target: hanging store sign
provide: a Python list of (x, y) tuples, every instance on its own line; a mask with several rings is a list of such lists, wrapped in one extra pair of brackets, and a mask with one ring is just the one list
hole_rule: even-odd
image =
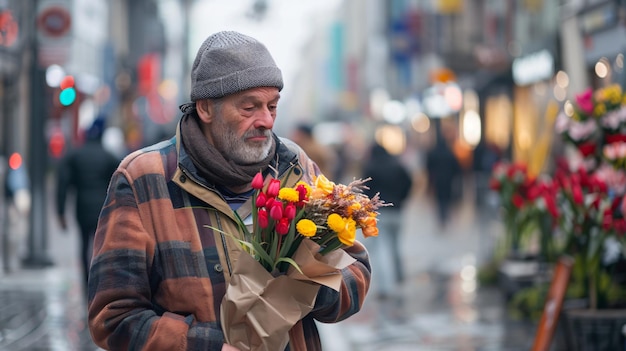
[(589, 34), (614, 27), (618, 24), (619, 18), (619, 10), (617, 2), (613, 1), (598, 5), (582, 10), (578, 16), (578, 20), (582, 34), (586, 35)]
[(522, 86), (532, 84), (543, 80), (550, 79), (554, 74), (554, 59), (551, 53), (546, 49), (544, 49), (535, 53), (515, 59), (513, 62), (512, 67), (513, 80), (517, 85)]

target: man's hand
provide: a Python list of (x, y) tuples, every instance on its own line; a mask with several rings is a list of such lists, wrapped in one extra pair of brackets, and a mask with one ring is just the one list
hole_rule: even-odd
[(224, 344), (222, 348), (222, 351), (240, 351), (239, 349), (235, 347), (230, 345)]

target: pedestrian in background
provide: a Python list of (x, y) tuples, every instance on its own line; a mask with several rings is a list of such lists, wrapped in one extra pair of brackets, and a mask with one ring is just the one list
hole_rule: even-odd
[(292, 141), (299, 145), (312, 160), (316, 163), (320, 170), (327, 178), (332, 179), (336, 173), (338, 157), (334, 149), (326, 146), (319, 142), (315, 137), (313, 133), (313, 128), (311, 125), (304, 123), (299, 123), (296, 127), (291, 136)]
[(426, 153), (426, 168), (428, 176), (429, 189), (433, 195), (437, 210), (437, 217), (440, 227), (445, 227), (450, 217), (451, 208), (455, 198), (455, 187), (460, 179), (462, 172), (461, 166), (451, 146), (454, 141), (454, 129), (450, 125), (442, 123), (438, 125), (435, 145)]
[(92, 124), (85, 134), (85, 143), (77, 148), (69, 151), (60, 162), (57, 175), (56, 202), (56, 211), (60, 226), (65, 231), (68, 227), (66, 215), (66, 201), (68, 193), (73, 196), (75, 211), (75, 218), (78, 224), (80, 235), (79, 254), (84, 285), (82, 290), (86, 293), (93, 238), (96, 229), (99, 213), (104, 202), (109, 181), (118, 165), (120, 160), (103, 147), (102, 138), (105, 122), (104, 117), (99, 117)]
[[(270, 175), (281, 180), (284, 187), (294, 187), (300, 180), (309, 183), (320, 173), (318, 167), (294, 141), (279, 137), (272, 132), (283, 83), (282, 74), (264, 45), (255, 39), (237, 32), (225, 31), (210, 35), (200, 47), (191, 69), (191, 102), (181, 105), (182, 113), (175, 137), (137, 151), (126, 157), (113, 175), (96, 233), (93, 259), (89, 279), (89, 327), (95, 343), (106, 350), (237, 350), (234, 346), (226, 344), (220, 317), (222, 301), (231, 280), (232, 268), (241, 252), (240, 244), (234, 238), (243, 236), (237, 218), (250, 219), (254, 189), (250, 186), (253, 178), (260, 170), (269, 182)], [(360, 310), (370, 283), (370, 265), (367, 252), (359, 241), (344, 251), (355, 260), (339, 272), (342, 279), (338, 291), (325, 286), (318, 287), (314, 308), (289, 330), (289, 350), (322, 350), (316, 322), (332, 323), (346, 319)], [(295, 311), (300, 305), (290, 299), (281, 302)], [(254, 318), (254, 309), (239, 312)]]
[(377, 238), (367, 243), (367, 247), (370, 253), (373, 267), (373, 288), (377, 295), (378, 299), (383, 301), (388, 300), (393, 292), (397, 290), (396, 287), (403, 282), (405, 278), (404, 267), (402, 259), (400, 238), (401, 234), (402, 215), (405, 204), (411, 193), (412, 185), (412, 177), (410, 172), (397, 156), (391, 154), (382, 146), (374, 141), (371, 147), (363, 168), (363, 177), (372, 179), (365, 184), (370, 188), (364, 191), (370, 197), (378, 193), (387, 202), (393, 205), (379, 208), (378, 222), (379, 234)]

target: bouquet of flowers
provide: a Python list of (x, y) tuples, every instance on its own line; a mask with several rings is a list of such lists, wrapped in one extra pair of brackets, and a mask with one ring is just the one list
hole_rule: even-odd
[(341, 248), (349, 247), (354, 244), (357, 229), (361, 229), (364, 237), (377, 236), (377, 210), (382, 206), (390, 205), (381, 200), (378, 195), (370, 198), (363, 193), (365, 180), (356, 180), (346, 185), (333, 183), (322, 175), (315, 178), (313, 184), (299, 182), (293, 187), (282, 187), (280, 180), (270, 177), (266, 180), (259, 172), (252, 181), (254, 192), (252, 202), (251, 225), (246, 225), (244, 220), (238, 217), (243, 239), (237, 239), (243, 250), (234, 266), (230, 283), (222, 303), (221, 320), (227, 342), (243, 350), (283, 350), (288, 343), (288, 330), (313, 308), (318, 289), (323, 285), (338, 290), (342, 280), (340, 271), (355, 261)]

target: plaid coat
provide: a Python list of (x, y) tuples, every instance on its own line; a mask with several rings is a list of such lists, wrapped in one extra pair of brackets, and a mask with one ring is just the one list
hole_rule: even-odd
[[(100, 348), (114, 350), (221, 350), (224, 340), (220, 322), (220, 305), (229, 281), (231, 270), (240, 250), (233, 250), (236, 244), (231, 238), (209, 228), (216, 227), (228, 233), (238, 233), (235, 215), (229, 205), (215, 189), (200, 177), (181, 144), (178, 136), (172, 139), (132, 153), (124, 159), (112, 177), (95, 236), (88, 286), (88, 316), (91, 335)], [(323, 287), (319, 290), (314, 309), (290, 330), (289, 351), (322, 350), (314, 320), (329, 323), (341, 321), (360, 310), (370, 283), (370, 267), (367, 252), (358, 241), (354, 246), (346, 250), (357, 261), (342, 271), (343, 282), (339, 292)], [(312, 175), (319, 172), (317, 166), (292, 142), (282, 138), (277, 146), (278, 160), (272, 166), (277, 167), (285, 185), (292, 186), (300, 179), (309, 181)], [(252, 211), (249, 200), (236, 211), (244, 219)]]

